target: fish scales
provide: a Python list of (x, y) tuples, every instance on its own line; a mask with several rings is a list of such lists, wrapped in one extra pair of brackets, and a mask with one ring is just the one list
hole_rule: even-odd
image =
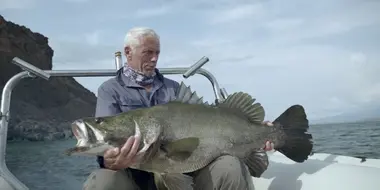
[[(169, 162), (158, 160), (157, 163), (153, 163), (148, 167), (143, 169), (155, 171), (162, 167), (167, 169), (163, 172), (172, 173), (185, 173), (193, 171), (203, 167), (216, 158), (222, 155), (233, 155), (242, 158), (246, 155), (254, 150), (262, 149), (267, 139), (267, 134), (274, 130), (270, 128), (259, 124), (254, 125), (238, 113), (225, 109), (216, 109), (212, 107), (203, 105), (189, 105), (176, 102), (158, 106), (147, 113), (152, 117), (164, 121), (166, 125), (163, 128), (162, 141), (168, 142), (190, 137), (198, 137), (201, 143), (198, 147), (188, 159), (176, 162)], [(254, 129), (255, 132), (248, 133)]]
[[(188, 134), (190, 134), (201, 137), (209, 137), (214, 136), (215, 138), (219, 138), (223, 137), (229, 139), (234, 143), (239, 143), (243, 140), (241, 143), (246, 143), (252, 141), (254, 139), (261, 140), (263, 143), (266, 139), (265, 133), (269, 133), (274, 130), (260, 124), (252, 124), (238, 112), (231, 111), (226, 109), (217, 109), (202, 105), (190, 105), (175, 103), (169, 103), (171, 104), (163, 105), (164, 107), (168, 106), (168, 112), (155, 112), (158, 113), (166, 113), (160, 116), (167, 119), (167, 122), (176, 129), (178, 135), (186, 135), (184, 136), (176, 136), (179, 138), (184, 138)], [(248, 133), (246, 132), (254, 130), (254, 132)], [(186, 113), (186, 116), (185, 116), (180, 112)], [(251, 141), (244, 141), (248, 138)], [(168, 118), (167, 115), (171, 115)]]

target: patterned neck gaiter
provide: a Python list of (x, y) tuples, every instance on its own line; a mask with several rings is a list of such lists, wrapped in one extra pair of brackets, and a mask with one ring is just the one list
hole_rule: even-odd
[(142, 86), (145, 86), (153, 84), (155, 76), (156, 76), (156, 72), (151, 76), (147, 76), (142, 73), (143, 72), (137, 71), (133, 69), (129, 66), (126, 64), (124, 67), (123, 71), (124, 75), (130, 79), (130, 80), (134, 81), (138, 84)]

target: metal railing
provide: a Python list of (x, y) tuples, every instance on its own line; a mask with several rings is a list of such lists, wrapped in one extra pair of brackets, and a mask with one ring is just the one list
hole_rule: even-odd
[[(0, 131), (0, 180), (2, 178), (12, 186), (15, 190), (26, 190), (30, 189), (26, 186), (10, 172), (6, 165), (5, 159), (7, 139), (8, 124), (10, 117), (10, 104), (12, 91), (19, 81), (25, 78), (34, 78), (39, 77), (48, 80), (52, 77), (96, 77), (115, 76), (116, 72), (114, 69), (110, 70), (42, 70), (17, 57), (15, 57), (11, 62), (25, 70), (17, 74), (7, 81), (2, 93), (2, 97), (0, 115), (1, 120)], [(213, 88), (215, 99), (215, 103), (222, 101), (228, 96), (225, 90), (220, 88), (218, 83), (214, 76), (209, 72), (201, 67), (210, 60), (206, 57), (202, 57), (198, 62), (187, 68), (186, 67), (170, 68), (163, 68), (159, 69), (162, 74), (165, 75), (181, 74), (185, 78), (198, 74), (202, 75), (209, 80)], [(121, 52), (115, 52), (115, 62), (116, 70), (120, 69), (123, 65), (122, 63)]]

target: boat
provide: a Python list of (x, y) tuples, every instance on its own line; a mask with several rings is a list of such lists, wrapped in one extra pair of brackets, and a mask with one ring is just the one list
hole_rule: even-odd
[[(359, 158), (341, 155), (337, 155), (325, 153), (313, 153), (304, 163), (296, 163), (286, 157), (280, 152), (268, 152), (269, 161), (270, 165), (260, 178), (253, 177), (249, 179), (251, 185), (251, 189), (262, 190), (319, 190), (323, 189), (346, 190), (356, 190), (360, 189), (371, 190), (378, 190), (380, 186), (380, 159), (363, 158)], [(122, 67), (121, 52), (115, 52), (115, 61), (116, 69), (104, 70), (42, 70), (17, 57), (13, 58), (12, 63), (22, 68), (23, 71), (13, 76), (5, 85), (2, 94), (2, 98), (0, 114), (1, 119), (0, 132), (0, 190), (29, 190), (29, 188), (9, 171), (6, 165), (5, 158), (5, 151), (7, 143), (7, 135), (10, 103), (12, 91), (19, 81), (25, 78), (39, 77), (48, 80), (52, 77), (97, 77), (114, 76), (117, 70)], [(160, 72), (165, 75), (181, 74), (186, 79), (196, 74), (200, 74), (207, 78), (210, 82), (214, 92), (215, 100), (214, 104), (221, 102), (228, 96), (227, 92), (224, 88), (220, 88), (219, 84), (214, 76), (208, 71), (201, 67), (210, 60), (206, 57), (202, 57), (199, 61), (189, 67), (165, 68), (161, 68)]]
[(269, 160), (269, 167), (260, 178), (252, 178), (253, 186), (254, 184), (256, 190), (322, 190), (326, 189), (343, 190), (357, 190), (361, 189), (370, 190), (375, 190), (380, 188), (380, 159), (359, 158), (348, 156), (323, 153), (315, 153), (308, 158), (309, 159), (302, 163), (297, 163), (289, 159), (279, 152), (268, 152)]

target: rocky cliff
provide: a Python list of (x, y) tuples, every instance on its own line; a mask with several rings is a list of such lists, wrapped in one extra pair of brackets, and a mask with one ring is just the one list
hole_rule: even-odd
[[(39, 78), (33, 79), (24, 79), (17, 85), (12, 94), (11, 109), (10, 107), (11, 116), (8, 133), (8, 139), (13, 140), (25, 139), (28, 140), (51, 140), (67, 138), (72, 136), (69, 123), (73, 120), (82, 117), (93, 116), (95, 109), (96, 99), (95, 95), (77, 82), (71, 77), (53, 77), (48, 81)], [(22, 70), (10, 62), (16, 56), (32, 64), (41, 69), (48, 70), (52, 70), (52, 59), (54, 52), (48, 44), (48, 38), (38, 33), (33, 32), (29, 29), (5, 20), (0, 14), (0, 86), (1, 92), (6, 82), (14, 75)]]

